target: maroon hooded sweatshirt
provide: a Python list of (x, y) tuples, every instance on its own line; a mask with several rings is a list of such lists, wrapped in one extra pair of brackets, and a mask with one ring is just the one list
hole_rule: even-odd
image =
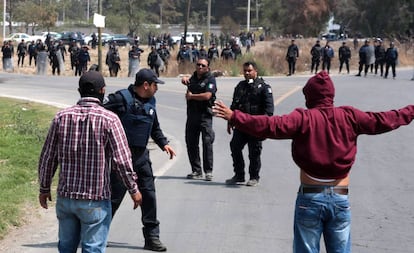
[(357, 150), (357, 137), (361, 134), (367, 134), (371, 135), (384, 133), (410, 123), (414, 117), (414, 105), (410, 105), (400, 109), (383, 112), (364, 112), (350, 106), (334, 107), (333, 102), (335, 91), (333, 83), (326, 72), (322, 71), (308, 80), (303, 89), (308, 109), (298, 108), (289, 114), (281, 116), (254, 116), (235, 110), (229, 123), (238, 129), (260, 138), (285, 139), (292, 139), (292, 157), (297, 165), (310, 176), (321, 179), (342, 179), (347, 177), (354, 162)]

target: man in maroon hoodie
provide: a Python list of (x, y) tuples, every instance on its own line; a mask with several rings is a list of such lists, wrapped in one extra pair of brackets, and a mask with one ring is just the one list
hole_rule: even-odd
[(300, 185), (296, 201), (294, 224), (294, 253), (319, 252), (321, 235), (323, 232), (327, 253), (338, 252), (344, 253), (351, 252), (350, 230), (351, 216), (348, 196), (349, 172), (354, 162), (357, 149), (357, 137), (362, 134), (379, 134), (387, 132), (408, 124), (414, 119), (414, 105), (410, 105), (400, 109), (383, 112), (364, 112), (350, 106), (335, 107), (333, 103), (335, 92), (334, 84), (326, 72), (322, 71), (308, 80), (302, 91), (305, 96), (307, 109), (298, 108), (289, 114), (281, 116), (251, 115), (231, 110), (221, 102), (217, 102), (213, 109), (216, 116), (226, 119), (235, 128), (261, 138), (284, 139), (292, 139), (292, 156), (294, 161), (300, 169)]

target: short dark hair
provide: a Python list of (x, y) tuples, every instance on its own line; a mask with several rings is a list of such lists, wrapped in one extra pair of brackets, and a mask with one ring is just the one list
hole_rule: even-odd
[(243, 67), (247, 67), (251, 65), (251, 67), (252, 65), (254, 69), (257, 70), (257, 64), (253, 61), (248, 61), (244, 63), (243, 66)]
[(197, 59), (199, 60), (206, 60), (208, 64), (206, 65), (210, 66), (210, 61), (207, 57), (203, 56), (202, 56)]

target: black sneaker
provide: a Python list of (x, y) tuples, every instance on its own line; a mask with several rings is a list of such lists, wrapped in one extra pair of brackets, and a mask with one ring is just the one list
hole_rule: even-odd
[(203, 177), (202, 173), (194, 172), (191, 173), (187, 175), (187, 179), (203, 179)]
[(162, 243), (159, 239), (160, 238), (147, 238), (149, 239), (145, 239), (145, 242), (144, 249), (158, 252), (162, 252), (167, 251), (167, 249)]
[(228, 185), (234, 185), (241, 184), (245, 182), (245, 179), (243, 178), (239, 178), (235, 176), (234, 176), (231, 178), (226, 180), (225, 183)]

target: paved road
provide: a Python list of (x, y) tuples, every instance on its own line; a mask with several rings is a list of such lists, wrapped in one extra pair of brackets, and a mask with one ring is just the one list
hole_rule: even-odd
[[(226, 133), (225, 122), (219, 118), (213, 122), (216, 133), (214, 180), (210, 182), (188, 180), (184, 177), (190, 170), (186, 155), (184, 139), (185, 113), (184, 89), (176, 78), (165, 78), (167, 84), (160, 87), (157, 97), (161, 126), (172, 141), (172, 145), (178, 150), (178, 156), (172, 161), (168, 161), (166, 155), (155, 150), (151, 153), (157, 177), (157, 190), (161, 228), (161, 239), (172, 253), (234, 252), (241, 253), (291, 252), (293, 211), (295, 195), (298, 185), (298, 170), (290, 157), (290, 141), (267, 140), (264, 144), (260, 186), (253, 188), (242, 186), (227, 187), (223, 182), (232, 175), (232, 164), (229, 151), (230, 136)], [(412, 144), (414, 143), (413, 125), (379, 136), (362, 136), (359, 141), (358, 155), (351, 176), (351, 203), (353, 211), (352, 244), (353, 252), (372, 253), (402, 253), (411, 252), (414, 245), (414, 203), (412, 199), (414, 170), (411, 165), (414, 161)], [(336, 105), (350, 104), (364, 110), (386, 110), (403, 106), (413, 102), (414, 82), (410, 81), (412, 71), (400, 70), (397, 80), (386, 80), (373, 76), (362, 78), (345, 75), (333, 75), (336, 86)], [(73, 104), (77, 99), (77, 79), (69, 77), (44, 77), (0, 75), (0, 95), (25, 97), (64, 106)], [(127, 199), (112, 223), (108, 253), (144, 252), (139, 212), (131, 210), (131, 201)], [(304, 107), (304, 99), (301, 90), (309, 76), (265, 78), (274, 88), (277, 114), (289, 113), (294, 107)], [(56, 251), (57, 234), (53, 232), (19, 244), (13, 252), (47, 253)], [(222, 78), (218, 80), (219, 88), (218, 98), (230, 104), (233, 89), (239, 78)], [(124, 87), (133, 80), (107, 78), (108, 92)]]

